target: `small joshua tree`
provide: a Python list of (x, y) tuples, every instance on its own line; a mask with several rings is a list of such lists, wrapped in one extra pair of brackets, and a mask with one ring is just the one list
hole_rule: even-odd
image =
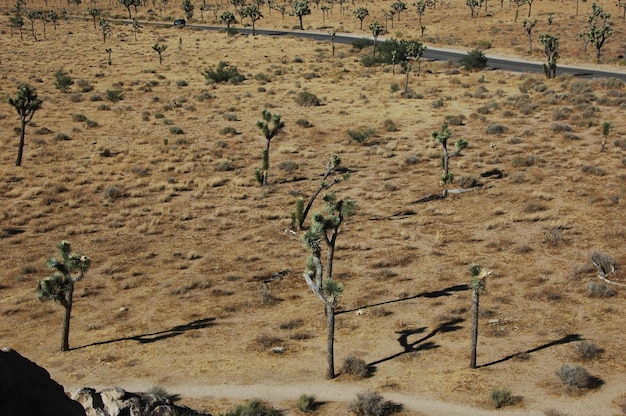
[(139, 22), (135, 17), (133, 20), (132, 29), (132, 33), (134, 34), (134, 38), (136, 42), (137, 40), (137, 35), (142, 27)]
[(263, 120), (257, 121), (256, 125), (264, 135), (266, 140), (265, 147), (262, 153), (263, 160), (262, 165), (262, 171), (255, 170), (255, 174), (257, 181), (263, 186), (267, 186), (268, 181), (269, 161), (269, 153), (271, 140), (284, 128), (284, 123), (281, 119), (280, 114), (276, 113), (273, 114), (267, 110), (263, 110), (262, 113)]
[[(326, 378), (331, 379), (335, 378), (334, 363), (334, 346), (335, 314), (338, 298), (343, 292), (343, 284), (332, 279), (332, 270), (336, 240), (340, 226), (344, 220), (355, 213), (356, 204), (352, 199), (338, 200), (332, 192), (324, 196), (328, 216), (318, 213), (313, 216), (313, 223), (309, 230), (302, 237), (303, 244), (310, 253), (303, 276), (307, 284), (314, 294), (321, 299), (324, 304), (327, 321), (327, 367)], [(324, 267), (322, 261), (322, 251), (321, 242), (322, 238), (325, 242), (327, 247), (326, 277), (324, 279)]]
[(462, 139), (457, 140), (455, 144), (457, 150), (452, 153), (449, 152), (448, 147), (448, 140), (452, 135), (447, 123), (444, 123), (440, 131), (434, 131), (430, 134), (436, 141), (442, 145), (442, 164), (443, 172), (440, 183), (443, 188), (443, 196), (445, 197), (449, 194), (446, 185), (451, 184), (454, 180), (454, 176), (449, 170), (449, 159), (454, 156), (458, 155), (465, 147), (466, 149), (468, 143)]
[(421, 27), (422, 24), (422, 18), (425, 13), (427, 2), (427, 0), (420, 0), (412, 4), (416, 7), (416, 11), (418, 15), (418, 22)]
[(302, 229), (305, 220), (314, 202), (322, 191), (330, 188), (336, 184), (348, 179), (349, 177), (349, 172), (340, 177), (335, 176), (328, 183), (327, 181), (330, 175), (336, 173), (341, 163), (339, 155), (333, 154), (327, 162), (326, 169), (318, 188), (311, 197), (304, 208), (304, 201), (302, 198), (298, 198), (296, 205), (296, 210), (292, 214), (292, 224), (297, 230)]
[[(38, 296), (39, 300), (53, 300), (58, 302), (64, 307), (65, 311), (63, 325), (61, 350), (65, 351), (69, 350), (69, 335), (71, 311), (73, 303), (73, 298), (74, 284), (83, 278), (90, 266), (90, 259), (86, 256), (71, 251), (71, 244), (67, 241), (62, 241), (57, 244), (57, 249), (60, 256), (61, 260), (54, 257), (50, 258), (47, 262), (48, 267), (55, 272), (46, 278), (38, 281)], [(77, 275), (72, 276), (73, 272)]]
[(544, 46), (544, 48), (547, 60), (547, 63), (543, 64), (544, 71), (547, 78), (550, 79), (554, 78), (556, 75), (557, 64), (559, 43), (559, 38), (548, 34), (542, 34), (539, 38), (540, 43)]
[(235, 18), (234, 14), (230, 11), (225, 11), (220, 15), (219, 19), (220, 23), (225, 24), (227, 28), (227, 32), (231, 33), (230, 32), (231, 24), (235, 22)]
[(255, 36), (256, 34), (255, 27), (256, 21), (257, 21), (264, 17), (260, 10), (259, 5), (255, 4), (247, 6), (244, 10), (244, 16), (250, 18), (250, 19), (252, 23), (252, 35)]
[(107, 53), (107, 62), (109, 66), (112, 65), (112, 58), (111, 60), (112, 49), (110, 48), (106, 48), (105, 52)]
[(479, 10), (482, 5), (483, 1), (484, 0), (466, 0), (466, 5), (470, 8), (471, 12), (471, 18), (477, 18), (479, 14)]
[(294, 0), (292, 3), (292, 15), (298, 17), (300, 30), (303, 30), (303, 16), (312, 14), (311, 13), (310, 5), (308, 0)]
[[(398, 18), (398, 21), (400, 21), (400, 17), (401, 13), (407, 9), (406, 3), (400, 0), (396, 0), (391, 6), (393, 11)], [(393, 26), (393, 20), (392, 22), (392, 28)]]
[(23, 40), (23, 32), (24, 20), (22, 16), (16, 14), (15, 16), (11, 16), (10, 19), (11, 34), (13, 34), (13, 28), (17, 28), (19, 32), (20, 36), (20, 39)]
[(369, 30), (371, 31), (374, 38), (373, 53), (373, 58), (375, 58), (376, 52), (376, 48), (377, 40), (379, 36), (383, 31), (383, 27), (377, 20), (369, 25)]
[(369, 17), (369, 12), (367, 8), (363, 7), (359, 7), (353, 11), (356, 18), (360, 20), (360, 28), (362, 31), (363, 25), (363, 21), (368, 15)]
[(20, 137), (16, 162), (16, 166), (21, 166), (24, 144), (25, 130), (26, 126), (32, 119), (35, 112), (41, 108), (42, 102), (38, 97), (34, 88), (27, 84), (21, 84), (18, 88), (15, 98), (8, 97), (8, 103), (15, 108), (20, 118)]
[(193, 17), (194, 13), (194, 4), (189, 0), (183, 0), (181, 6), (181, 8), (184, 12), (187, 19), (188, 20), (189, 20)]
[(112, 34), (112, 30), (110, 25), (106, 19), (101, 18), (99, 21), (99, 25), (103, 35), (103, 42), (106, 42), (107, 37), (110, 38)]
[(528, 37), (529, 43), (529, 54), (532, 55), (532, 31), (537, 22), (537, 20), (535, 19), (531, 21), (531, 20), (524, 19), (523, 23), (523, 27)]
[(491, 271), (482, 270), (481, 266), (477, 264), (472, 264), (470, 267), (471, 281), (470, 285), (472, 289), (472, 309), (471, 313), (472, 319), (471, 349), (470, 368), (475, 369), (476, 367), (477, 342), (478, 338), (478, 325), (479, 309), (480, 293), (486, 289), (486, 277), (491, 274)]
[(612, 127), (612, 123), (606, 121), (603, 123), (602, 132), (603, 136), (602, 141), (600, 152), (604, 152), (605, 150), (606, 142), (608, 138), (608, 136)]
[(94, 29), (96, 29), (96, 22), (97, 18), (101, 15), (101, 10), (97, 8), (93, 7), (89, 7), (88, 10), (88, 14), (92, 17)]
[(167, 45), (165, 44), (161, 44), (161, 45), (157, 43), (156, 44), (152, 46), (152, 49), (156, 51), (158, 55), (159, 59), (159, 65), (163, 64), (162, 63), (162, 53), (167, 49)]

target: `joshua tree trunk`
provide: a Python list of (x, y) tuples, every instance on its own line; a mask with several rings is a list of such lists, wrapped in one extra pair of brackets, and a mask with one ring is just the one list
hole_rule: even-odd
[(472, 295), (472, 309), (471, 313), (472, 317), (472, 328), (471, 347), (471, 351), (470, 368), (475, 369), (476, 367), (477, 346), (478, 334), (478, 322), (480, 293), (479, 290), (473, 290)]
[(65, 297), (60, 302), (64, 308), (65, 311), (64, 316), (62, 332), (62, 340), (61, 351), (69, 351), (69, 342), (70, 322), (73, 299), (74, 282), (70, 283), (70, 284)]
[(325, 302), (325, 306), (327, 319), (327, 369), (326, 378), (330, 380), (331, 379), (335, 378), (334, 363), (334, 352), (335, 312), (335, 308), (333, 304)]
[(18, 149), (18, 153), (16, 162), (16, 166), (21, 166), (22, 160), (25, 137), (26, 120), (22, 116), (21, 118), (21, 127), (19, 144)]

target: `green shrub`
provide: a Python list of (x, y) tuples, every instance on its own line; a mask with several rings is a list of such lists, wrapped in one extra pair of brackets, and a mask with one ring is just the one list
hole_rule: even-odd
[(349, 410), (359, 416), (387, 416), (402, 410), (402, 406), (393, 402), (384, 400), (384, 399), (380, 393), (368, 391), (368, 392), (357, 394), (357, 398), (349, 405)]
[(602, 282), (591, 282), (586, 286), (589, 291), (589, 296), (594, 297), (611, 297), (616, 294), (615, 290), (606, 284)]
[(296, 404), (296, 406), (300, 411), (305, 412), (305, 413), (314, 411), (316, 409), (317, 405), (316, 401), (315, 396), (304, 394), (302, 394), (299, 398)]
[(298, 105), (306, 107), (315, 106), (319, 106), (321, 105), (320, 101), (316, 95), (310, 92), (306, 91), (300, 91), (296, 96), (295, 100)]
[(70, 138), (67, 134), (63, 133), (59, 133), (55, 136), (55, 140), (60, 141), (66, 141), (70, 140)]
[(108, 100), (115, 103), (123, 99), (124, 98), (124, 94), (123, 90), (106, 90), (105, 94)]
[(492, 389), (490, 393), (491, 400), (496, 408), (500, 408), (504, 406), (510, 405), (514, 403), (514, 399), (512, 395), (510, 390), (506, 388), (501, 389)]
[(178, 87), (183, 87), (188, 86), (188, 82), (185, 80), (179, 80), (175, 82)]
[(169, 129), (169, 133), (177, 135), (184, 134), (184, 132), (182, 128), (175, 126), (171, 126)]
[(281, 416), (284, 414), (280, 411), (275, 409), (264, 404), (260, 401), (255, 399), (250, 401), (244, 405), (238, 405), (233, 409), (225, 413), (221, 414), (221, 416)]
[(110, 185), (112, 186), (107, 186), (104, 191), (104, 195), (105, 199), (114, 200), (116, 200), (120, 198), (123, 194), (122, 190), (116, 186)]
[(87, 121), (87, 117), (85, 115), (81, 114), (73, 114), (72, 117), (73, 121), (78, 122), (85, 122)]
[(356, 377), (360, 378), (364, 378), (368, 377), (371, 373), (371, 369), (364, 360), (357, 358), (353, 356), (349, 356), (344, 359), (342, 369), (342, 373), (350, 375)]
[(369, 129), (361, 130), (350, 130), (350, 128), (347, 132), (351, 139), (355, 140), (359, 143), (363, 143), (366, 139), (374, 135), (375, 135), (375, 130), (371, 128), (367, 128)]
[(278, 169), (283, 170), (287, 172), (290, 172), (298, 169), (299, 167), (298, 163), (294, 161), (283, 161), (278, 164)]
[(461, 65), (467, 70), (484, 69), (487, 65), (487, 58), (481, 49), (472, 49), (474, 50), (468, 51), (467, 55), (460, 60)]
[(476, 177), (471, 175), (467, 175), (469, 176), (464, 176), (459, 179), (459, 186), (462, 188), (473, 188), (481, 185), (480, 184), (480, 183)]
[(62, 69), (58, 69), (54, 74), (55, 80), (55, 87), (62, 92), (67, 93), (74, 82), (68, 73)]
[(498, 135), (506, 133), (509, 129), (505, 126), (500, 124), (491, 124), (487, 126), (486, 131), (487, 134), (496, 134)]
[(301, 118), (296, 121), (296, 123), (297, 125), (303, 128), (309, 128), (314, 126), (306, 119), (302, 118)]
[(246, 79), (244, 75), (240, 73), (236, 66), (231, 66), (227, 63), (223, 61), (220, 61), (216, 69), (208, 69), (202, 73), (206, 79), (209, 84), (210, 82), (217, 83), (227, 83), (238, 84), (242, 82)]
[(399, 131), (399, 129), (394, 121), (388, 118), (383, 121), (383, 126), (386, 132), (395, 132)]
[(237, 134), (237, 130), (234, 127), (228, 126), (226, 127), (225, 127), (220, 130), (220, 134), (225, 135), (232, 135), (230, 136)]
[(373, 46), (374, 43), (373, 40), (365, 38), (358, 38), (360, 39), (356, 39), (352, 42), (352, 46), (353, 50), (361, 50), (368, 47)]

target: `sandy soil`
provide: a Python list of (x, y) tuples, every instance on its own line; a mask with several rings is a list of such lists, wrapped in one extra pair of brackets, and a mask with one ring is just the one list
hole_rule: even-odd
[[(410, 76), (410, 86), (418, 98), (408, 99), (392, 92), (393, 83), (402, 84), (405, 76), (388, 68), (363, 68), (358, 61), (364, 52), (340, 45), (332, 58), (329, 44), (287, 37), (278, 39), (145, 26), (135, 37), (128, 26), (113, 26), (113, 37), (103, 43), (101, 33), (88, 21), (47, 27), (46, 39), (35, 42), (26, 30), (23, 41), (5, 29), (0, 60), (0, 94), (13, 95), (19, 82), (31, 82), (45, 103), (28, 126), (23, 166), (15, 168), (18, 119), (12, 107), (0, 107), (0, 223), (2, 252), (0, 282), (0, 340), (49, 370), (54, 378), (66, 387), (119, 385), (130, 390), (161, 386), (181, 396), (183, 403), (216, 414), (254, 395), (296, 415), (294, 399), (306, 392), (325, 402), (318, 415), (344, 414), (358, 391), (375, 390), (407, 407), (402, 414), (488, 414), (494, 412), (488, 393), (494, 388), (509, 388), (521, 401), (506, 410), (511, 414), (541, 414), (553, 408), (567, 415), (619, 415), (626, 390), (624, 344), (624, 290), (618, 287), (611, 297), (590, 296), (588, 285), (599, 281), (589, 260), (592, 250), (603, 251), (625, 265), (626, 125), (623, 120), (624, 84), (612, 81), (581, 81), (563, 76), (548, 82), (538, 75), (463, 71), (446, 63), (425, 63), (421, 77)], [(341, 227), (334, 271), (347, 288), (340, 300), (335, 349), (337, 369), (348, 355), (376, 366), (372, 377), (358, 381), (344, 374), (325, 382), (325, 329), (321, 303), (309, 291), (301, 276), (307, 253), (289, 227), (296, 196), (312, 194), (330, 154), (339, 154), (351, 177), (333, 188), (339, 196), (357, 200), (358, 212)], [(93, 267), (76, 288), (69, 352), (59, 352), (62, 310), (58, 304), (36, 301), (36, 282), (47, 275), (45, 261), (62, 238), (93, 259)], [(496, 53), (523, 56), (510, 42), (523, 37), (507, 6), (473, 22), (463, 17), (469, 10), (448, 5), (426, 25), (447, 19), (466, 23), (467, 40), (448, 42), (456, 30), (437, 25), (440, 46), (467, 47), (489, 33)], [(455, 138), (463, 137), (470, 145), (451, 165), (459, 184), (463, 176), (481, 181), (481, 189), (421, 205), (414, 202), (425, 195), (439, 193), (440, 148), (429, 135), (452, 115), (463, 122), (451, 127)], [(469, 370), (469, 267), (474, 261), (493, 271), (481, 301), (479, 369)], [(253, 180), (264, 141), (255, 124), (264, 109), (280, 113), (287, 127), (272, 143), (270, 186), (262, 188)], [(605, 383), (598, 389), (580, 392), (564, 389), (554, 373), (565, 363), (580, 364)], [(201, 73), (222, 60), (238, 67), (247, 79), (241, 84), (208, 85)], [(556, 11), (555, 27), (571, 34), (584, 18)], [(76, 82), (66, 94), (55, 89), (53, 72), (63, 67)], [(315, 93), (324, 105), (300, 108), (293, 99), (300, 90)], [(584, 361), (575, 350), (583, 339), (595, 343), (604, 352)], [(564, 60), (587, 65), (592, 62), (563, 39)], [(359, 21), (347, 13), (334, 27), (357, 33)], [(618, 41), (608, 43), (604, 64), (618, 66)], [(415, 17), (406, 14), (394, 29), (416, 34)], [(359, 145), (347, 132), (372, 128), (377, 133)], [(562, 4), (547, 1), (532, 5), (540, 17)], [(599, 153), (604, 120), (613, 124), (604, 153)], [(273, 11), (262, 25), (294, 26)], [(306, 29), (328, 30), (315, 9)], [(123, 90), (125, 99), (115, 103), (106, 100), (107, 90)], [(168, 45), (162, 66), (152, 48), (156, 43)], [(262, 281), (283, 270), (292, 271), (264, 289)], [(479, 175), (495, 167), (505, 173), (501, 179)], [(506, 126), (501, 134), (487, 134), (489, 125)], [(163, 20), (179, 16), (172, 5)], [(112, 66), (107, 65), (107, 47), (112, 48)], [(616, 20), (616, 40), (624, 23)], [(106, 11), (124, 17), (123, 8)], [(281, 355), (271, 351), (274, 346), (286, 348)], [(625, 282), (623, 270), (612, 278)]]

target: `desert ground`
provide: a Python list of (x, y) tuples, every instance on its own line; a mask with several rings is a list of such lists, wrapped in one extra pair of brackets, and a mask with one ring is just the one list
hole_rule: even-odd
[[(626, 392), (625, 287), (601, 285), (590, 259), (595, 250), (626, 266), (624, 199), (626, 195), (626, 88), (616, 79), (591, 80), (496, 71), (467, 71), (447, 62), (423, 62), (421, 75), (410, 74), (411, 99), (401, 95), (405, 75), (387, 66), (363, 67), (359, 59), (372, 51), (338, 44), (333, 57), (330, 43), (287, 37), (277, 38), (144, 25), (135, 36), (130, 25), (111, 23), (112, 35), (106, 42), (87, 14), (87, 5), (47, 4), (85, 18), (43, 26), (36, 21), (37, 42), (26, 19), (22, 37), (8, 26), (11, 4), (5, 3), (0, 36), (0, 96), (14, 96), (19, 83), (32, 84), (43, 104), (27, 127), (22, 167), (15, 167), (20, 119), (4, 98), (0, 108), (0, 267), (0, 341), (44, 367), (68, 390), (82, 386), (148, 389), (157, 386), (181, 397), (181, 403), (216, 415), (249, 398), (264, 399), (289, 415), (301, 414), (294, 406), (299, 394), (314, 394), (323, 402), (316, 415), (343, 415), (358, 392), (372, 390), (406, 406), (403, 415), (492, 414), (623, 415)], [(337, 153), (350, 177), (330, 188), (339, 198), (356, 200), (356, 212), (341, 225), (332, 275), (346, 287), (338, 303), (335, 346), (336, 380), (325, 381), (326, 340), (323, 307), (301, 277), (308, 255), (289, 219), (298, 195), (308, 199), (318, 186), (330, 156)], [(489, 2), (489, 12), (471, 20), (463, 3), (443, 2), (423, 16), (425, 44), (467, 50), (490, 40), (488, 53), (543, 60), (538, 41), (530, 58), (522, 25), (527, 5), (514, 24), (514, 6)], [(69, 352), (60, 351), (63, 309), (58, 303), (37, 301), (37, 282), (50, 273), (45, 264), (61, 239), (92, 259), (92, 267), (75, 288)], [(593, 51), (583, 52), (576, 34), (585, 23), (591, 4), (558, 1), (533, 2), (532, 17), (539, 19), (534, 34), (550, 31), (561, 36), (561, 63), (596, 66)], [(477, 180), (480, 188), (419, 204), (422, 197), (441, 193), (440, 146), (430, 135), (449, 120), (453, 141), (464, 138), (469, 146), (451, 160), (452, 190)], [(351, 12), (358, 6), (371, 9), (364, 28), (391, 6), (391, 2), (355, 3), (341, 15), (336, 4), (328, 19), (314, 5), (304, 29), (368, 34)], [(481, 299), (477, 369), (469, 369), (471, 296), (469, 266), (475, 262), (492, 271)], [(268, 187), (257, 184), (253, 170), (260, 168), (264, 137), (256, 125), (264, 109), (280, 114), (286, 128), (272, 140)], [(625, 22), (614, 4), (605, 2), (615, 28), (604, 49), (601, 66), (621, 70)], [(555, 374), (563, 364), (581, 365), (602, 382), (596, 389), (566, 389)], [(202, 73), (221, 61), (236, 67), (247, 78), (240, 84), (208, 84)], [(416, 14), (410, 5), (384, 36), (411, 39), (421, 37)], [(344, 358), (362, 358), (376, 370), (363, 380), (340, 373)], [(298, 19), (271, 11), (256, 26), (294, 28)], [(137, 10), (139, 21), (171, 21), (184, 15), (177, 4), (169, 3), (162, 17)], [(489, 391), (507, 387), (517, 399), (513, 405), (496, 412)], [(75, 82), (66, 93), (54, 87), (54, 72), (63, 68)], [(124, 7), (98, 3), (106, 19), (128, 17)], [(294, 100), (302, 90), (316, 95), (322, 105), (303, 108)], [(584, 340), (601, 351), (587, 360), (576, 351)], [(374, 132), (359, 144), (347, 132)], [(613, 125), (601, 152), (603, 122)], [(610, 276), (616, 283), (626, 284), (623, 268)], [(160, 65), (153, 44), (167, 45)], [(123, 100), (109, 101), (107, 91), (121, 91)], [(215, 24), (212, 11), (204, 11), (205, 24)], [(284, 277), (263, 285), (274, 273), (286, 271)], [(480, 174), (496, 169), (504, 174), (499, 178)], [(320, 198), (312, 211), (324, 211)], [(47, 5), (28, 2), (26, 9)], [(201, 24), (197, 9), (193, 24)]]

